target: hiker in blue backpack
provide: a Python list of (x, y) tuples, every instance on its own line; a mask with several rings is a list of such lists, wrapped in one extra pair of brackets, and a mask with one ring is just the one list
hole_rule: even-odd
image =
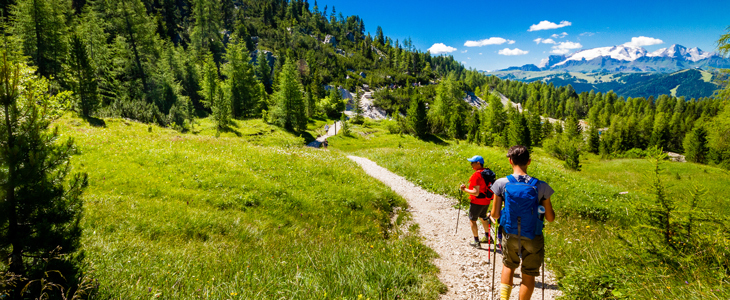
[(523, 146), (513, 146), (508, 151), (507, 157), (513, 169), (513, 174), (495, 181), (492, 187), (495, 197), (491, 213), (493, 220), (498, 219), (504, 234), (501, 242), (503, 246), (503, 266), (501, 280), (500, 299), (505, 300), (509, 299), (512, 288), (515, 269), (521, 265), (522, 279), (519, 295), (519, 299), (530, 299), (535, 286), (535, 277), (540, 275), (540, 268), (544, 259), (544, 239), (542, 234), (543, 218), (550, 222), (554, 222), (555, 216), (550, 199), (554, 191), (547, 183), (527, 175), (527, 169), (531, 162), (528, 149)]
[[(468, 244), (476, 248), (481, 248), (481, 242), (489, 242), (488, 223), (488, 208), (490, 203), (494, 196), (492, 192), (489, 188), (495, 177), (494, 173), (488, 168), (484, 168), (484, 161), (481, 156), (477, 155), (468, 159), (474, 172), (469, 180), (469, 188), (464, 184), (460, 184), (460, 189), (468, 194), (470, 199), (469, 218), (474, 239)], [(478, 236), (478, 228), (477, 219), (481, 219), (485, 234), (486, 235), (481, 241)]]

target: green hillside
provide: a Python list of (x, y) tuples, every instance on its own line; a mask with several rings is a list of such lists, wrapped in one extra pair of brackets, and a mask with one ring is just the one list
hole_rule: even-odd
[[(405, 207), (405, 201), (385, 186), (368, 176), (342, 154), (301, 147), (301, 140), (259, 121), (235, 122), (241, 132), (266, 127), (265, 135), (248, 137), (215, 137), (203, 135), (181, 134), (176, 131), (119, 119), (104, 119), (104, 127), (94, 127), (77, 118), (63, 118), (58, 124), (63, 134), (75, 138), (82, 154), (74, 157), (74, 169), (89, 173), (90, 187), (85, 194), (84, 234), (82, 240), (86, 255), (87, 268), (101, 284), (95, 299), (135, 299), (146, 298), (173, 299), (332, 298), (410, 299), (435, 299), (442, 286), (436, 278), (437, 269), (428, 262), (435, 254), (411, 234), (401, 234), (397, 226), (408, 218), (407, 214), (392, 215), (396, 207)], [(215, 126), (210, 120), (201, 120), (203, 128)]]

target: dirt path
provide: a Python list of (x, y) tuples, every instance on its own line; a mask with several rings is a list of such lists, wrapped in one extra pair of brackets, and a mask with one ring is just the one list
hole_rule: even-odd
[[(457, 216), (457, 210), (451, 207), (457, 200), (428, 192), (399, 176), (365, 158), (350, 156), (347, 157), (359, 164), (367, 174), (383, 182), (408, 201), (414, 221), (419, 224), (421, 234), (425, 240), (425, 244), (437, 252), (440, 257), (433, 262), (441, 271), (439, 278), (448, 288), (448, 292), (442, 295), (440, 299), (490, 299), (492, 278), (492, 269), (487, 249), (475, 249), (468, 245), (471, 234), (468, 218), (462, 209), (459, 221), (458, 235), (454, 235)], [(555, 299), (560, 293), (551, 274), (547, 273), (546, 278), (545, 299)], [(500, 271), (502, 267), (501, 256), (498, 250), (497, 255), (495, 289), (499, 290), (499, 281)], [(535, 291), (531, 299), (541, 299), (542, 278), (538, 278)], [(511, 295), (511, 299), (518, 299), (517, 292), (521, 280), (518, 269), (515, 280), (515, 286)], [(492, 299), (498, 299), (496, 293)]]

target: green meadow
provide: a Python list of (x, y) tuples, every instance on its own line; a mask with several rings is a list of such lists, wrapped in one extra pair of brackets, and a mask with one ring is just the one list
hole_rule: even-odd
[[(707, 231), (699, 224), (699, 239), (709, 242), (705, 246), (687, 247), (681, 258), (669, 259), (639, 251), (639, 241), (632, 239), (647, 228), (636, 227), (646, 216), (642, 209), (653, 206), (656, 200), (651, 184), (654, 179), (652, 163), (645, 159), (626, 159), (604, 160), (592, 155), (581, 156), (582, 171), (571, 171), (563, 167), (563, 162), (548, 155), (540, 148), (535, 148), (528, 173), (549, 183), (556, 191), (552, 199), (557, 215), (557, 221), (546, 225), (547, 266), (557, 275), (560, 288), (568, 299), (725, 299), (730, 295), (730, 254), (728, 240), (719, 232)], [(441, 140), (435, 137), (422, 141), (407, 135), (389, 134), (382, 124), (371, 123), (356, 129), (352, 137), (337, 136), (330, 139), (331, 148), (366, 157), (431, 191), (457, 197), (459, 183), (465, 182), (472, 172), (466, 158), (479, 154), (485, 158), (485, 163), (501, 177), (511, 173), (505, 149), (493, 147), (484, 147)], [(697, 219), (709, 217), (726, 220), (730, 213), (730, 201), (727, 196), (730, 191), (730, 173), (726, 170), (699, 164), (664, 161), (661, 165), (660, 177), (664, 184), (666, 194), (674, 199), (679, 217), (686, 217), (692, 192), (697, 188), (707, 192), (699, 198)]]
[(87, 271), (101, 283), (95, 299), (434, 299), (445, 287), (436, 279), (437, 269), (429, 262), (436, 254), (423, 245), (416, 235), (401, 234), (399, 228), (410, 216), (396, 213), (398, 207), (406, 207), (406, 202), (384, 185), (368, 176), (354, 163), (339, 153), (301, 147), (305, 140), (257, 120), (239, 121), (216, 139), (213, 121), (202, 119), (193, 129), (193, 133), (185, 133), (120, 119), (107, 119), (93, 126), (80, 119), (65, 116), (56, 123), (65, 137), (72, 137), (81, 153), (71, 158), (74, 171), (88, 172), (90, 184), (84, 195), (83, 246)]

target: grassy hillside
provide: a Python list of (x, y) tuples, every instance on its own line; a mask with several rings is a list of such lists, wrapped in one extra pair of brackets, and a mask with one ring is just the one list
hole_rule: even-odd
[[(558, 274), (560, 287), (569, 299), (622, 299), (626, 298), (651, 299), (686, 299), (727, 298), (730, 294), (727, 288), (730, 277), (727, 267), (730, 257), (726, 242), (720, 233), (708, 232), (700, 233), (718, 243), (702, 250), (711, 251), (722, 267), (710, 269), (703, 267), (704, 263), (693, 260), (694, 254), (690, 254), (680, 263), (637, 252), (637, 248), (627, 246), (619, 237), (635, 237), (638, 220), (646, 217), (641, 210), (655, 204), (655, 198), (651, 187), (653, 166), (648, 161), (639, 159), (625, 159), (604, 161), (594, 156), (582, 159), (583, 172), (567, 171), (560, 161), (548, 156), (539, 148), (534, 150), (533, 160), (528, 173), (549, 183), (556, 191), (553, 201), (558, 217), (556, 222), (547, 225), (546, 247), (549, 267)], [(486, 163), (502, 177), (511, 172), (504, 149), (443, 142), (424, 142), (409, 136), (392, 135), (373, 125), (360, 130), (370, 134), (331, 138), (331, 147), (364, 156), (432, 191), (455, 196), (458, 184), (467, 180), (471, 172), (466, 159), (476, 154), (484, 156)], [(697, 164), (665, 162), (661, 176), (667, 187), (667, 195), (676, 199), (678, 211), (687, 210), (691, 191), (696, 185), (709, 191), (700, 201), (700, 206), (712, 211), (709, 215), (727, 217), (730, 213), (726, 195), (730, 188), (730, 173), (724, 170)]]
[[(162, 299), (357, 299), (433, 299), (443, 287), (435, 276), (437, 269), (428, 262), (435, 254), (412, 235), (401, 235), (390, 219), (395, 208), (406, 206), (406, 201), (366, 174), (355, 164), (340, 154), (301, 147), (302, 139), (256, 120), (235, 123), (234, 130), (217, 139), (204, 133), (214, 132), (212, 122), (206, 119), (194, 129), (200, 134), (181, 134), (175, 131), (120, 119), (105, 119), (103, 127), (94, 127), (79, 119), (67, 117), (57, 123), (64, 135), (74, 138), (82, 154), (73, 158), (74, 170), (89, 172), (90, 185), (85, 194), (85, 206), (83, 246), (89, 268), (101, 284), (97, 299), (140, 299), (158, 296)], [(399, 215), (394, 222), (401, 223), (408, 215)]]

